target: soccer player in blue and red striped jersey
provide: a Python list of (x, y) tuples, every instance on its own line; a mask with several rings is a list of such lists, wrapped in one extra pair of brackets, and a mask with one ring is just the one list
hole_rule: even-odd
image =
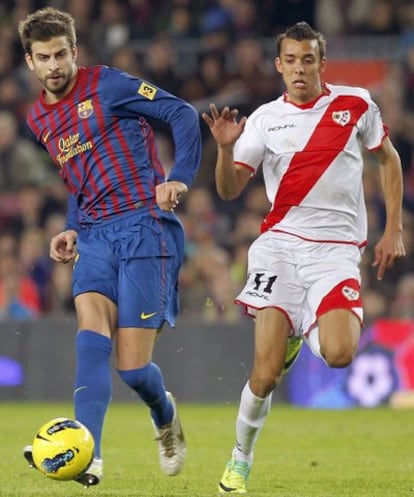
[[(158, 444), (161, 468), (168, 475), (176, 475), (181, 469), (185, 459), (186, 448), (174, 398), (166, 389), (161, 371), (152, 360), (155, 338), (165, 323), (174, 326), (178, 310), (178, 277), (183, 258), (184, 236), (182, 226), (174, 212), (181, 194), (186, 193), (199, 167), (201, 155), (201, 137), (198, 113), (188, 103), (147, 82), (114, 68), (104, 66), (78, 67), (75, 22), (68, 13), (50, 7), (33, 12), (18, 25), (27, 64), (43, 86), (43, 91), (29, 112), (27, 121), (37, 140), (52, 157), (69, 192), (66, 230), (51, 239), (50, 258), (61, 263), (74, 262), (73, 292), (78, 322), (74, 400), (75, 417), (91, 431), (95, 441), (95, 457), (87, 472), (77, 480), (86, 486), (98, 484), (103, 474), (101, 447), (102, 427), (111, 396), (110, 354), (115, 343), (117, 371), (124, 382), (135, 391), (149, 408)], [(167, 178), (158, 158), (154, 134), (146, 119), (152, 118), (169, 124), (175, 145), (175, 162)], [(24, 449), (25, 458), (32, 464), (31, 445)]]

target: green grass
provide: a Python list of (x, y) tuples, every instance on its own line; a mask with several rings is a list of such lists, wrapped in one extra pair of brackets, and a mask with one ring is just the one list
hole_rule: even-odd
[[(274, 405), (257, 445), (254, 466), (249, 480), (249, 497), (385, 497), (414, 496), (414, 431), (413, 412), (409, 410), (396, 411), (388, 409), (328, 411), (299, 409), (287, 406)], [(103, 443), (105, 466), (105, 478), (100, 485), (85, 490), (75, 482), (57, 482), (43, 477), (35, 470), (28, 469), (21, 454), (22, 447), (30, 441), (36, 429), (44, 422), (54, 417), (72, 415), (72, 406), (65, 404), (0, 403), (1, 436), (0, 441), (0, 497), (75, 497), (79, 496), (94, 497), (209, 497), (217, 495), (217, 485), (234, 442), (234, 425), (237, 405), (180, 405), (180, 414), (188, 443), (188, 460), (182, 473), (175, 477), (166, 477), (159, 470), (157, 453), (148, 413), (142, 404), (113, 404), (108, 412)]]

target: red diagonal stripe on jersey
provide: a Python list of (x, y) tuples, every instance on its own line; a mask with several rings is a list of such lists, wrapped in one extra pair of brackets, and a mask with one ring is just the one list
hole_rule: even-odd
[[(342, 152), (349, 138), (356, 123), (369, 106), (362, 98), (354, 96), (339, 96), (329, 105), (316, 127), (304, 149), (295, 153), (281, 181), (271, 210), (263, 222), (261, 231), (265, 232), (281, 220), (293, 206), (298, 206), (337, 156)], [(350, 120), (343, 126), (333, 120), (334, 112), (350, 111)]]

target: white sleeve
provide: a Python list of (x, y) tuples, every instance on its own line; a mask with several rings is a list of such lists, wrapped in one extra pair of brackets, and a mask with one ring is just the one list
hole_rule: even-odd
[(387, 133), (386, 129), (383, 123), (380, 110), (378, 106), (371, 98), (368, 92), (366, 92), (368, 98), (366, 100), (369, 107), (362, 118), (360, 133), (363, 145), (369, 150), (373, 150), (379, 147)]
[(257, 120), (250, 116), (247, 120), (245, 128), (235, 145), (234, 152), (234, 161), (244, 165), (256, 171), (263, 161), (265, 149), (265, 144), (262, 133), (260, 131), (257, 127)]

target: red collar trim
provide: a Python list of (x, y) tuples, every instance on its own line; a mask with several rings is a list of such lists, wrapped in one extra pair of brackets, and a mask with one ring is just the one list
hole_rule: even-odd
[(322, 82), (321, 87), (322, 85), (322, 93), (319, 95), (313, 100), (309, 102), (302, 104), (298, 104), (293, 102), (289, 100), (289, 96), (287, 91), (285, 91), (283, 95), (283, 99), (285, 103), (289, 103), (301, 109), (308, 109), (313, 107), (319, 99), (326, 95), (330, 95), (331, 91), (327, 86), (326, 84)]

